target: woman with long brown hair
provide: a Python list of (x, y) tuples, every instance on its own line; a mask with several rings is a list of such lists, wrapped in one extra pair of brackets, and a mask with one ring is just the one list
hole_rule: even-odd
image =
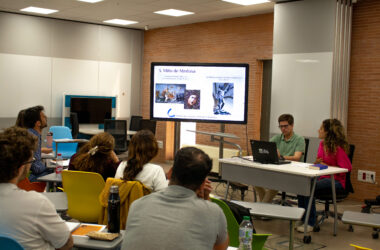
[[(321, 141), (318, 150), (317, 158), (315, 163), (349, 169), (350, 172), (352, 168), (351, 163), (348, 157), (349, 145), (347, 141), (343, 126), (339, 120), (335, 119), (327, 119), (322, 122), (320, 129), (318, 130)], [(322, 193), (331, 193), (331, 183), (330, 176), (321, 176), (316, 183), (315, 194)], [(315, 199), (313, 199), (310, 215), (307, 228), (307, 231), (312, 231), (314, 225), (316, 221), (316, 216)], [(334, 174), (335, 185), (335, 189), (345, 189), (345, 183), (346, 173)], [(302, 196), (298, 195), (298, 206), (306, 209), (307, 208), (310, 197)], [(304, 225), (297, 227), (298, 232), (304, 232)]]
[(95, 172), (101, 174), (105, 181), (109, 177), (114, 177), (117, 168), (120, 162), (114, 151), (115, 142), (113, 136), (107, 132), (103, 132), (93, 136), (79, 151), (77, 154), (73, 155), (70, 161), (69, 166), (69, 170), (74, 170), (91, 172)]
[(158, 146), (157, 141), (154, 135), (151, 131), (147, 130), (141, 130), (136, 133), (131, 139), (128, 149), (128, 157), (126, 162), (122, 162), (117, 170), (115, 177), (121, 179), (128, 181), (140, 181), (154, 192), (162, 189), (167, 187), (168, 183), (164, 172), (161, 166), (150, 163), (150, 162), (158, 153)]

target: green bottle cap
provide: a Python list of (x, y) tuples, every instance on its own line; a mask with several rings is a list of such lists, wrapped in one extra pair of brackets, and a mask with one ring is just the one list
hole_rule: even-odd
[(243, 216), (243, 220), (250, 220), (250, 216)]

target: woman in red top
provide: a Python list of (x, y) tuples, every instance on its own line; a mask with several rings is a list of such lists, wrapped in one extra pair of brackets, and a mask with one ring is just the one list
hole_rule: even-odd
[(115, 143), (113, 136), (107, 132), (103, 132), (98, 134), (94, 136), (81, 148), (77, 154), (73, 155), (70, 161), (69, 166), (69, 170), (74, 170), (91, 172), (95, 172), (101, 174), (105, 181), (109, 177), (114, 177), (118, 166), (120, 162), (114, 151), (114, 147)]
[[(339, 120), (335, 119), (325, 119), (323, 122), (319, 130), (319, 138), (322, 139), (319, 146), (316, 163), (348, 169), (350, 172), (352, 168), (351, 163), (347, 155), (349, 149), (349, 145), (344, 132), (344, 128)], [(316, 184), (315, 194), (322, 193), (331, 193), (331, 183), (330, 176), (321, 176), (318, 180)], [(312, 205), (310, 213), (310, 217), (308, 222), (307, 231), (312, 231), (314, 225), (316, 221), (316, 216), (315, 199), (313, 199)], [(336, 190), (345, 188), (345, 183), (346, 173), (334, 174)], [(306, 209), (309, 201), (309, 197), (298, 195), (298, 206)], [(297, 227), (297, 231), (304, 232), (304, 225)]]

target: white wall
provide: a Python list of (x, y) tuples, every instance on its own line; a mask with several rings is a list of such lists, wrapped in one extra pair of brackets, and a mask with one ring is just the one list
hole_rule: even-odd
[(116, 117), (126, 118), (133, 114), (140, 114), (141, 94), (141, 63), (143, 43), (143, 31), (104, 26), (6, 13), (0, 13), (0, 106), (0, 122), (4, 118), (16, 117), (20, 109), (36, 105), (43, 105), (49, 118), (60, 118), (62, 114), (62, 100), (63, 94), (118, 96)]

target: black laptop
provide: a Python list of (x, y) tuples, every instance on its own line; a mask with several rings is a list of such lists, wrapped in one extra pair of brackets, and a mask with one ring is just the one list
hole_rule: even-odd
[(282, 160), (278, 158), (276, 143), (272, 142), (254, 140), (250, 140), (251, 144), (253, 159), (256, 162), (258, 162), (266, 164), (279, 164), (277, 165), (284, 164), (289, 164), (291, 161)]

